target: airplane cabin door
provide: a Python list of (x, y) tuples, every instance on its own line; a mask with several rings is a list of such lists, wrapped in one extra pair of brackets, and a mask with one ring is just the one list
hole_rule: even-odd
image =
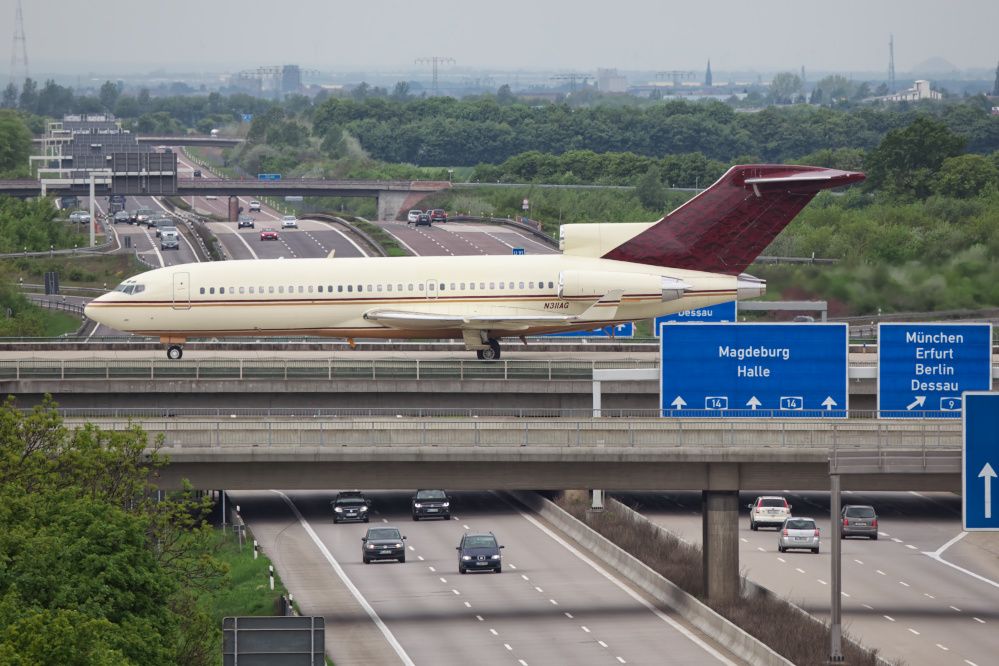
[(185, 310), (190, 309), (191, 305), (190, 300), (190, 283), (189, 285), (190, 276), (188, 272), (179, 272), (174, 274), (173, 279), (173, 309), (178, 310)]
[(426, 298), (429, 300), (436, 300), (438, 297), (438, 281), (435, 279), (428, 279), (426, 282)]

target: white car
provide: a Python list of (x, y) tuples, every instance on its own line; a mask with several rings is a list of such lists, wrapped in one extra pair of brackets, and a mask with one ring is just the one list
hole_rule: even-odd
[(407, 215), (407, 224), (416, 223), (423, 211), (415, 209), (409, 211)]
[(282, 217), (281, 222), (281, 229), (294, 228), (298, 228), (298, 221), (296, 217), (291, 215), (287, 215)]
[(750, 529), (755, 531), (761, 526), (780, 527), (791, 515), (791, 506), (783, 496), (760, 496), (752, 503), (748, 505), (750, 512)]
[(261, 212), (261, 203), (256, 200), (251, 200), (248, 205), (250, 212)]
[(74, 211), (69, 217), (70, 221), (76, 223), (87, 223), (91, 222), (91, 217), (89, 213), (85, 211)]

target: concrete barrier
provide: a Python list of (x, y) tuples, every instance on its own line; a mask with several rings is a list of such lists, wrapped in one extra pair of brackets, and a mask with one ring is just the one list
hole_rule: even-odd
[(659, 602), (672, 609), (692, 625), (740, 658), (750, 663), (763, 666), (794, 666), (791, 662), (714, 611), (693, 596), (687, 593), (640, 561), (545, 498), (534, 493), (513, 490), (510, 495), (551, 523), (563, 532), (612, 566), (614, 570)]

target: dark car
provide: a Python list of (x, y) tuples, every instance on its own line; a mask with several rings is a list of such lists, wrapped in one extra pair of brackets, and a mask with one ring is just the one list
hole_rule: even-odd
[(155, 217), (156, 213), (153, 209), (145, 208), (135, 210), (131, 217), (131, 222), (135, 224), (146, 224), (151, 218)]
[(369, 522), (368, 511), (369, 513), (369, 501), (358, 491), (348, 491), (339, 493), (331, 505), (333, 512), (333, 520), (334, 524), (341, 522)]
[(845, 505), (842, 510), (842, 520), (841, 537), (854, 536), (865, 536), (873, 540), (878, 540), (878, 521), (876, 511), (872, 506), (864, 505)]
[(146, 222), (147, 228), (156, 229), (156, 236), (160, 237), (160, 230), (164, 227), (177, 227), (175, 222), (172, 218), (162, 217), (151, 218)]
[(237, 228), (242, 228), (246, 227), (253, 228), (255, 227), (255, 219), (249, 215), (241, 214), (238, 218)]
[(126, 223), (130, 223), (131, 217), (127, 211), (121, 210), (113, 214), (113, 224)]
[(198, 177), (202, 177), (202, 173), (200, 169), (197, 169), (193, 170), (193, 177), (198, 178)]
[(414, 226), (431, 226), (431, 216), (427, 213), (421, 213), (417, 218)]
[(365, 565), (375, 560), (394, 559), (402, 563), (406, 562), (405, 545), (406, 536), (401, 535), (400, 530), (394, 527), (372, 527), (367, 530), (366, 534), (362, 539), (362, 559)]
[(447, 222), (447, 212), (443, 209), (433, 209), (428, 213), (430, 214), (431, 222), (440, 222), (442, 223)]
[(446, 521), (450, 519), (451, 498), (442, 490), (418, 490), (412, 499), (412, 519), (415, 521), (421, 518), (432, 517), (443, 517)]
[(502, 557), (500, 551), (504, 546), (499, 545), (496, 538), (492, 532), (479, 533), (475, 532), (466, 532), (462, 537), (460, 542), (456, 549), (458, 553), (458, 567), (459, 573), (464, 574), (470, 571), (480, 570), (502, 572)]

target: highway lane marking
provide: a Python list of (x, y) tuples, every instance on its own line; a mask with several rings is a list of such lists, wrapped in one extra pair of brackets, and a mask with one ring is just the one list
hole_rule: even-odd
[(508, 564), (509, 568), (515, 570), (518, 568), (514, 565), (512, 564)]
[(142, 230), (147, 239), (150, 243), (153, 251), (156, 255), (161, 267), (165, 267), (165, 262), (163, 256), (157, 248), (157, 243), (153, 241), (149, 234), (149, 230), (148, 227)]
[(419, 561), (425, 561), (423, 557), (418, 555), (417, 557)]
[(782, 563), (786, 563), (786, 560), (783, 558), (778, 556), (777, 559)]
[(460, 596), (460, 592), (456, 589), (452, 589), (452, 591), (456, 596)]
[(858, 559), (854, 559), (854, 562), (863, 566), (864, 562)]
[(896, 620), (890, 616), (886, 615), (883, 615), (883, 617), (891, 622), (895, 622)]
[(948, 607), (957, 612), (961, 612), (961, 609), (952, 605)]
[(463, 524), (462, 527), (466, 530), (470, 530), (470, 528), (467, 524)]
[(899, 584), (905, 587), (911, 587), (909, 584), (904, 581), (899, 581)]
[(999, 588), (999, 583), (948, 561), (943, 559), (942, 554), (951, 546), (966, 536), (967, 532), (961, 532), (934, 552), (923, 551), (923, 554), (937, 561), (958, 571), (990, 585)]
[(411, 546), (408, 547), (410, 551), (415, 551), (415, 547)]
[(762, 547), (757, 547), (757, 550), (760, 552), (766, 552), (766, 550)]
[(565, 612), (564, 615), (569, 619), (574, 619), (572, 614), (568, 612)]
[(822, 585), (827, 585), (829, 584), (825, 581), (821, 579), (815, 579)]
[(222, 227), (227, 231), (241, 242), (242, 242), (251, 255), (255, 260), (260, 258), (249, 244), (245, 239), (242, 234), (237, 231), (233, 231), (227, 227)]
[(914, 634), (915, 635), (920, 635), (920, 632), (912, 628), (908, 628), (908, 631)]
[(481, 622), (482, 621), (484, 621), (484, 618), (480, 615), (476, 615), (476, 619)]
[(504, 645), (505, 649), (509, 650), (507, 651), (512, 651), (513, 649), (511, 645), (507, 643), (502, 644)]
[(936, 597), (928, 593), (923, 593), (924, 595), (925, 596), (931, 599), (935, 599)]
[(986, 623), (986, 621), (977, 617), (973, 617), (974, 620), (979, 623), (984, 624)]
[(888, 533), (882, 532), (879, 531), (879, 536), (883, 537), (887, 537), (886, 538), (890, 536)]
[(557, 601), (554, 599), (549, 599), (549, 601), (551, 604), (556, 606), (559, 605)]
[(447, 583), (447, 579), (443, 577), (440, 577), (440, 580), (441, 582), (446, 584)]
[(906, 544), (906, 548), (914, 550), (918, 550), (918, 547), (914, 545), (910, 544)]
[(465, 601), (464, 604), (467, 608), (471, 608), (471, 603), (467, 601)]
[(589, 628), (585, 626), (581, 625), (581, 629), (585, 632), (587, 633), (591, 633)]
[(850, 598), (851, 595), (844, 591), (842, 591), (841, 594), (843, 597)]
[(744, 543), (748, 543), (748, 539), (744, 538), (740, 538), (740, 541)]
[(521, 666), (528, 666), (528, 664), (525, 660), (521, 659), (519, 659), (518, 662), (520, 665)]
[(949, 651), (949, 648), (939, 643), (937, 643), (936, 646), (937, 647), (942, 650), (945, 651)]
[(607, 648), (608, 646), (604, 641), (600, 640), (597, 640), (598, 644), (602, 647)]
[(618, 662), (622, 664), (626, 664), (627, 663), (625, 659), (619, 656), (616, 657), (616, 658)]
[(543, 593), (543, 589), (537, 586), (535, 586), (535, 590), (540, 593)]
[(891, 540), (896, 543), (902, 543), (904, 542), (900, 539), (896, 538), (892, 538)]
[(806, 573), (803, 569), (799, 568), (794, 569), (799, 573), (804, 574)]
[(633, 590), (614, 577), (603, 568), (549, 529), (534, 517), (528, 514), (519, 506), (514, 505), (508, 502), (522, 517), (578, 558), (656, 616), (703, 650), (727, 666), (737, 666), (733, 662), (695, 635), (689, 630), (654, 606)]
[(310, 221), (318, 222), (324, 225), (341, 236), (351, 244), (359, 253), (361, 257), (368, 257), (369, 255), (352, 239), (343, 231), (330, 223), (320, 220), (311, 220), (308, 218), (303, 218)]
[(523, 574), (521, 574), (521, 576), (524, 581), (528, 581), (530, 580), (528, 576)]
[(862, 604), (864, 607), (870, 610), (874, 610), (873, 606), (871, 606), (865, 603), (866, 604)]
[(338, 562), (288, 496), (281, 491), (271, 490), (282, 498), (295, 515), (301, 525), (340, 579), (358, 602), (394, 650), (405, 666), (416, 666), (412, 660), (393, 634), (377, 614), (358, 589), (348, 577)]
[(436, 571), (435, 567), (431, 566), (428, 567), (431, 572), (436, 572)]
[(389, 225), (386, 225), (381, 228), (391, 236), (401, 245), (405, 248), (414, 256), (420, 256), (418, 252), (417, 252), (403, 240), (389, 229)]
[(970, 666), (978, 666), (976, 663), (966, 659), (963, 661)]
[(493, 628), (490, 628), (489, 630), (491, 634), (495, 635), (493, 636), (498, 636), (498, 632)]
[(879, 569), (878, 570), (877, 568), (876, 573), (880, 575), (884, 576), (888, 575), (886, 573)]

